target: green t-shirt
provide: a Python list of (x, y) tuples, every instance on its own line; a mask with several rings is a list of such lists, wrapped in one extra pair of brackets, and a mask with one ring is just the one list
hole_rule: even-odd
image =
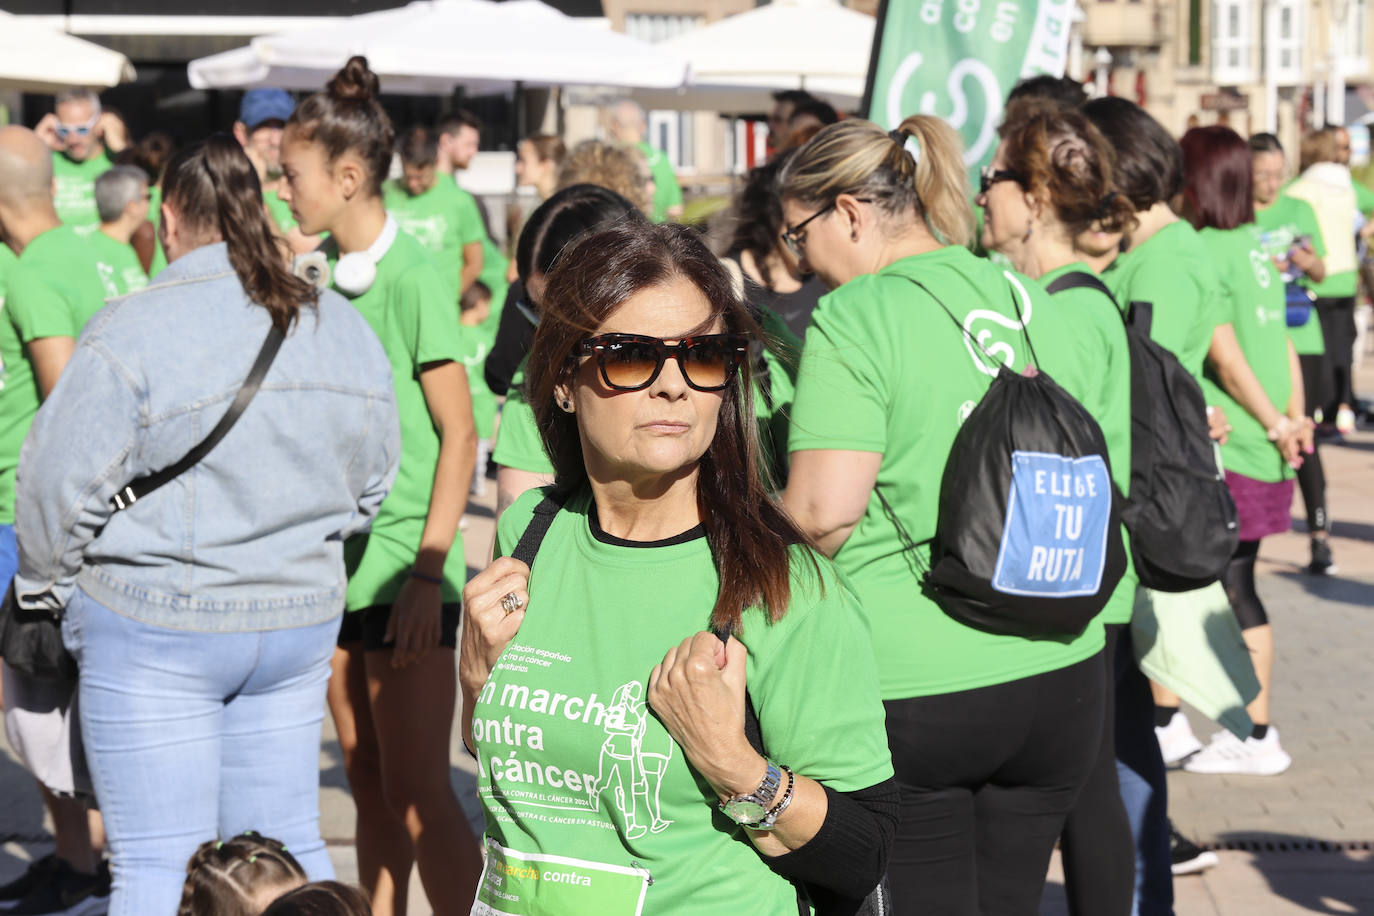
[(160, 186), (155, 185), (149, 187), (150, 201), (149, 219), (154, 228), (155, 243), (153, 257), (147, 274), (150, 279), (155, 278), (167, 266), (167, 262), (160, 235), (160, 212), (162, 196)]
[(863, 516), (834, 559), (855, 589), (870, 623), (884, 700), (918, 697), (990, 686), (1062, 668), (1094, 655), (1104, 644), (1100, 618), (1074, 638), (1034, 640), (988, 633), (958, 623), (921, 592), (919, 570), (929, 569), (929, 543), (935, 532), (941, 481), (955, 434), (987, 389), (998, 368), (973, 346), (946, 313), (909, 279), (920, 279), (991, 353), (1021, 370), (1030, 356), (1011, 299), (1016, 294), (1043, 368), (1069, 391), (1084, 391), (1101, 379), (1100, 360), (1085, 360), (1077, 326), (1034, 281), (1005, 270), (956, 245), (902, 259), (871, 275), (859, 276), (822, 298), (807, 329), (790, 428), (790, 451), (820, 449), (877, 452), (883, 456), (876, 482), (918, 547), (909, 552), (874, 492)]
[[(589, 494), (582, 492), (555, 518), (532, 569), (527, 614), (480, 694), (472, 719), (489, 857), (474, 912), (489, 906), (503, 913), (706, 916), (739, 911), (744, 899), (749, 913), (796, 916), (795, 887), (770, 870), (737, 825), (714, 810), (717, 798), (646, 703), (649, 674), (671, 648), (706, 628), (720, 583), (704, 535), (633, 546), (592, 531)], [(772, 625), (757, 608), (745, 612), (741, 641), (748, 647), (747, 682), (768, 756), (841, 793), (880, 784), (893, 775), (876, 679), (867, 660), (871, 650), (856, 600), (824, 558), (819, 579), (803, 547), (791, 552), (791, 607)], [(508, 552), (524, 530), (543, 491), (525, 493), (498, 522), (496, 554)]]
[(767, 376), (766, 380), (758, 377), (758, 362), (755, 363), (755, 385), (754, 408), (760, 436), (760, 446), (771, 479), (780, 488), (786, 483), (788, 468), (788, 447), (789, 427), (803, 343), (773, 310), (757, 302), (752, 307), (758, 312), (765, 339), (761, 360)]
[(99, 153), (82, 162), (75, 162), (60, 152), (53, 152), (54, 186), (54, 203), (59, 219), (82, 235), (86, 235), (96, 230), (100, 222), (95, 197), (94, 182), (99, 176), (113, 166), (103, 148)]
[[(1281, 194), (1270, 207), (1255, 209), (1256, 223), (1261, 230), (1260, 239), (1261, 250), (1269, 257), (1286, 259), (1294, 240), (1302, 236), (1310, 236), (1314, 251), (1319, 256), (1325, 256), (1326, 250), (1315, 212), (1307, 202)], [(1324, 339), (1319, 319), (1313, 308), (1306, 323), (1298, 327), (1289, 327), (1288, 332), (1298, 354), (1324, 354)], [(1280, 276), (1285, 283), (1295, 282), (1310, 289), (1316, 284), (1291, 265), (1290, 271)]]
[[(1217, 268), (1222, 288), (1215, 317), (1218, 324), (1230, 322), (1247, 362), (1275, 408), (1281, 413), (1286, 412), (1291, 390), (1285, 299), (1282, 281), (1275, 266), (1261, 249), (1259, 226), (1249, 224), (1232, 230), (1202, 229), (1199, 234)], [(1209, 403), (1223, 407), (1232, 430), (1221, 449), (1223, 465), (1229, 471), (1267, 482), (1276, 482), (1294, 476), (1273, 442), (1268, 441), (1266, 428), (1224, 391), (1209, 368), (1202, 384)]]
[(655, 186), (650, 215), (653, 222), (660, 223), (667, 219), (667, 209), (674, 207), (681, 207), (683, 203), (683, 194), (670, 161), (665, 153), (642, 141), (637, 146), (646, 159)]
[(524, 361), (512, 379), (510, 389), (500, 410), (500, 424), (491, 460), (498, 465), (539, 474), (554, 475), (554, 469), (544, 449), (533, 411), (526, 400), (524, 390)]
[(11, 269), (0, 328), (0, 524), (14, 524), (14, 485), (20, 449), (42, 399), (26, 346), (32, 340), (53, 337), (77, 338), (87, 321), (104, 306), (106, 295), (97, 267), (97, 257), (90, 244), (67, 225), (40, 234), (28, 244)]
[(440, 176), (432, 187), (419, 195), (411, 195), (400, 180), (387, 182), (384, 189), (384, 197), (387, 210), (397, 221), (401, 229), (418, 241), (423, 249), (429, 253), (448, 291), (455, 318), (463, 263), (463, 222), (460, 211), (461, 201), (456, 184)]
[(263, 192), (264, 203), (270, 216), (284, 234), (297, 227), (298, 224), (293, 215), (289, 204), (282, 200), (275, 189), (270, 189)]
[[(1129, 496), (1131, 471), (1131, 431), (1132, 421), (1130, 355), (1123, 321), (1115, 306), (1103, 294), (1091, 289), (1073, 288), (1052, 295), (1051, 304), (1080, 329), (1073, 339), (1081, 350), (1081, 357), (1088, 365), (1097, 364), (1099, 375), (1085, 388), (1065, 387), (1089, 412), (1101, 427), (1107, 447), (1113, 481), (1122, 494)], [(1125, 624), (1131, 620), (1138, 580), (1131, 555), (1129, 536), (1123, 524), (1121, 532), (1128, 563), (1127, 570), (1099, 618), (1106, 624)], [(1085, 263), (1078, 262), (1046, 273), (1038, 280), (1045, 289), (1062, 275), (1072, 272), (1093, 273)]]
[[(352, 538), (344, 548), (349, 577), (346, 609), (355, 610), (393, 602), (414, 563), (428, 513), (440, 443), (418, 377), (424, 364), (460, 360), (464, 354), (453, 302), (425, 250), (409, 235), (401, 232), (377, 266), (377, 277), (369, 290), (351, 300), (379, 338), (393, 368), (403, 450), (397, 478), (372, 524), (370, 533)], [(467, 575), (461, 534), (457, 533), (444, 567), (443, 601), (458, 602)], [(338, 256), (337, 243), (331, 239), (323, 246), (333, 268)]]
[(97, 257), (97, 267), (107, 298), (115, 298), (143, 288), (150, 282), (138, 260), (137, 254), (130, 244), (121, 243), (100, 231), (96, 231), (86, 237)]
[(12, 250), (8, 245), (0, 243), (0, 309), (3, 309), (8, 285), (9, 277), (17, 262), (17, 259)]
[(495, 396), (486, 384), (484, 377), (484, 363), (494, 341), (483, 325), (472, 326), (459, 323), (459, 336), (463, 349), (462, 362), (466, 368), (472, 397), (475, 426), (479, 439), (488, 440), (493, 436), (497, 405)]
[(1219, 322), (1212, 319), (1213, 304), (1218, 296), (1216, 270), (1192, 225), (1180, 220), (1160, 229), (1150, 238), (1120, 255), (1102, 277), (1123, 309), (1128, 309), (1133, 302), (1152, 303), (1151, 338), (1178, 358), (1181, 364), (1199, 380), (1213, 329)]

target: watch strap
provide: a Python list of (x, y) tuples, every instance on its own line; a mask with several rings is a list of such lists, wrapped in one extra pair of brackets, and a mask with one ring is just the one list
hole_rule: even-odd
[(775, 824), (778, 819), (788, 806), (793, 796), (795, 785), (795, 773), (785, 765), (780, 765), (780, 769), (787, 774), (787, 786), (780, 799), (767, 813), (764, 818), (755, 824), (745, 825), (756, 830), (770, 830)]

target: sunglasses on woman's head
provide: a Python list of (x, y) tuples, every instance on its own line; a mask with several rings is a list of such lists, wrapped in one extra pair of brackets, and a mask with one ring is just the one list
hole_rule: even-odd
[(579, 345), (578, 354), (595, 357), (602, 381), (611, 389), (623, 391), (643, 390), (655, 381), (668, 358), (675, 358), (688, 386), (698, 391), (717, 391), (728, 387), (733, 375), (747, 355), (748, 343), (744, 336), (736, 334), (699, 335), (685, 338), (673, 346), (657, 338), (640, 335), (612, 333), (585, 339)]

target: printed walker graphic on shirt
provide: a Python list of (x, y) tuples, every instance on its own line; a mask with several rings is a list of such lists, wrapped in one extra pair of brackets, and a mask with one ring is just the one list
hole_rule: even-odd
[(1107, 466), (1101, 456), (1093, 455), (1075, 459), (1055, 454), (1013, 451), (1012, 477), (1003, 536), (991, 585), (1003, 593), (1047, 596), (1094, 595), (1101, 589), (1112, 495)]
[[(664, 832), (674, 821), (663, 817), (659, 793), (674, 756), (672, 739), (653, 721), (645, 701), (645, 684), (633, 679), (618, 686), (607, 703), (596, 694), (572, 696), (517, 682), (492, 678), (480, 695), (472, 733), (480, 748), (509, 745), (508, 756), (478, 757), (479, 775), (490, 782), (479, 789), (490, 812), (495, 808), (497, 821), (512, 821), (511, 810), (518, 819), (615, 831), (617, 813), (627, 840)], [(651, 878), (648, 868), (517, 851), (503, 846), (488, 834), (488, 859), (473, 913), (506, 916), (554, 913), (640, 914)], [(594, 732), (601, 736), (597, 774), (521, 759), (520, 748), (544, 752), (546, 732), (583, 742)], [(574, 664), (571, 655), (513, 643), (502, 656), (496, 670), (509, 675), (543, 671), (551, 684), (558, 669)]]
[[(606, 738), (602, 745), (599, 772), (594, 782), (587, 786), (589, 801), (594, 808), (600, 796), (609, 789), (613, 791), (613, 802), (627, 824), (627, 838), (636, 839), (648, 832), (659, 833), (673, 822), (660, 817), (659, 788), (672, 755), (673, 743), (666, 733), (647, 734), (648, 710), (644, 702), (644, 686), (636, 681), (630, 681), (617, 689), (604, 723)], [(640, 799), (644, 801), (643, 812), (650, 822), (647, 828), (641, 819)], [(646, 736), (650, 746), (645, 748)]]

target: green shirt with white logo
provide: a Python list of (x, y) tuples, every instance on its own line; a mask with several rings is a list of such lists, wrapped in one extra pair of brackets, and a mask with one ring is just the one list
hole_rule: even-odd
[[(1315, 254), (1324, 258), (1326, 250), (1315, 211), (1306, 201), (1280, 194), (1270, 206), (1262, 209), (1256, 208), (1256, 222), (1261, 231), (1260, 238), (1261, 249), (1272, 258), (1286, 259), (1295, 240), (1303, 236), (1310, 237)], [(1317, 355), (1325, 352), (1323, 334), (1319, 319), (1314, 307), (1303, 325), (1288, 328), (1297, 353)], [(1290, 274), (1282, 277), (1285, 282), (1296, 282), (1311, 290), (1315, 284), (1290, 265)]]
[(144, 288), (150, 280), (138, 260), (137, 254), (130, 244), (121, 243), (100, 231), (89, 234), (87, 239), (97, 256), (97, 268), (108, 298), (114, 298)]
[(410, 235), (428, 252), (450, 295), (455, 321), (461, 276), (463, 267), (464, 221), (460, 208), (462, 203), (457, 185), (440, 175), (432, 187), (419, 195), (411, 195), (401, 180), (391, 181), (385, 185), (384, 196), (387, 210), (397, 221), (402, 231)]
[[(472, 726), (478, 761), (478, 793), (485, 812), (487, 861), (473, 913), (711, 916), (745, 911), (768, 916), (796, 916), (796, 888), (768, 867), (738, 825), (715, 810), (718, 798), (648, 706), (649, 674), (671, 648), (706, 628), (720, 586), (709, 546), (699, 527), (666, 541), (632, 544), (593, 530), (594, 506), (586, 491), (574, 496), (553, 521), (531, 570), (528, 607), (518, 633), (502, 654), (475, 704)], [(747, 685), (769, 757), (841, 793), (881, 784), (893, 775), (876, 678), (866, 660), (872, 650), (855, 598), (828, 561), (796, 546), (790, 553), (791, 602), (783, 618), (772, 624), (757, 607), (745, 611), (740, 641), (748, 648)], [(517, 500), (498, 522), (496, 555), (511, 551), (544, 493), (534, 489)]]
[[(806, 333), (790, 428), (790, 452), (812, 449), (876, 452), (883, 456), (876, 483), (917, 547), (910, 551), (876, 494), (870, 494), (866, 511), (834, 559), (854, 588), (871, 629), (883, 699), (920, 697), (995, 685), (1063, 668), (1092, 656), (1104, 646), (1100, 615), (1076, 637), (1033, 640), (984, 632), (953, 619), (922, 591), (920, 573), (930, 568), (930, 541), (935, 532), (941, 483), (954, 438), (1004, 362), (1019, 371), (1032, 360), (1021, 323), (1024, 319), (1040, 366), (1071, 393), (1080, 397), (1101, 381), (1104, 357), (1088, 355), (1081, 323), (1067, 306), (1058, 306), (1036, 282), (977, 257), (959, 245), (897, 260), (874, 274), (859, 276), (819, 300)], [(956, 317), (952, 317), (912, 280), (921, 281)], [(983, 346), (980, 351), (959, 328), (960, 323)]]
[[(1203, 228), (1199, 234), (1218, 271), (1221, 287), (1216, 324), (1230, 322), (1247, 362), (1277, 412), (1286, 413), (1291, 389), (1291, 379), (1283, 284), (1276, 267), (1262, 249), (1259, 226), (1249, 224), (1230, 230)], [(1221, 405), (1232, 428), (1221, 450), (1225, 469), (1265, 482), (1276, 482), (1295, 476), (1274, 444), (1269, 441), (1265, 427), (1242, 407), (1222, 388), (1210, 368), (1202, 383), (1209, 404)]]
[(96, 230), (100, 222), (95, 197), (94, 182), (99, 176), (113, 166), (104, 149), (84, 162), (75, 162), (60, 152), (53, 152), (54, 186), (54, 203), (59, 219), (82, 235), (87, 235)]
[(11, 269), (0, 326), (0, 524), (14, 524), (14, 485), (20, 449), (42, 399), (27, 347), (32, 340), (53, 337), (77, 338), (87, 321), (104, 306), (106, 295), (97, 267), (97, 256), (87, 240), (79, 236), (72, 227), (62, 226), (40, 234), (27, 245)]

